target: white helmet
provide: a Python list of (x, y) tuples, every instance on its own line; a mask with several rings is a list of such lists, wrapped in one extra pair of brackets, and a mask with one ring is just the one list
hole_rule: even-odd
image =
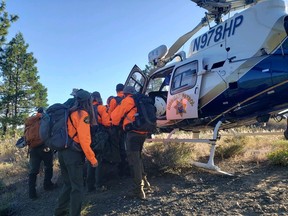
[(165, 114), (166, 110), (166, 104), (165, 100), (161, 97), (157, 97), (156, 95), (155, 100), (155, 104), (154, 104), (156, 108), (156, 117), (159, 117)]

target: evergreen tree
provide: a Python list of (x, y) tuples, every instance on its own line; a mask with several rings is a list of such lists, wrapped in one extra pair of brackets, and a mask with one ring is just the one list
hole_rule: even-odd
[(0, 47), (2, 47), (2, 46), (6, 40), (6, 37), (8, 33), (8, 30), (12, 22), (15, 22), (19, 17), (17, 15), (13, 15), (9, 14), (8, 13), (6, 10), (6, 6), (5, 1), (1, 1), (0, 4)]
[(47, 90), (39, 81), (38, 71), (36, 66), (37, 60), (33, 57), (33, 53), (27, 53), (28, 46), (25, 42), (22, 34), (18, 33), (5, 47), (0, 58), (0, 68), (2, 72), (2, 79), (0, 101), (0, 117), (1, 127), (3, 134), (7, 134), (8, 128), (14, 134), (18, 125), (23, 125), (25, 117), (34, 112), (36, 107), (47, 107)]
[(144, 74), (149, 75), (152, 70), (153, 72), (153, 67), (150, 63), (149, 65), (145, 65), (145, 69), (143, 70)]
[[(3, 50), (2, 47), (6, 39), (7, 33), (8, 35), (8, 30), (12, 22), (16, 21), (18, 18), (18, 16), (9, 14), (8, 13), (6, 10), (6, 6), (5, 1), (1, 1), (0, 4), (0, 52), (4, 51)], [(2, 97), (0, 94), (0, 116), (2, 116), (5, 112), (3, 108), (4, 108), (4, 104), (1, 98)], [(4, 91), (3, 86), (3, 80), (1, 76), (0, 77), (0, 93), (2, 93)], [(3, 126), (3, 122), (0, 121), (0, 127)], [(5, 119), (4, 123), (6, 121)]]

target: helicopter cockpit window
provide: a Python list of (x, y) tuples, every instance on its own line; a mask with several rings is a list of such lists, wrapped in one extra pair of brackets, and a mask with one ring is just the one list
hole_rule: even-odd
[(147, 93), (152, 92), (168, 92), (169, 90), (169, 85), (172, 72), (174, 68), (174, 65), (173, 67), (167, 68), (161, 71), (152, 76), (147, 87)]
[(188, 89), (193, 87), (196, 83), (197, 79), (197, 62), (193, 62), (191, 63), (177, 68), (174, 74), (172, 81), (171, 90), (171, 94), (174, 94)]
[(169, 78), (156, 78), (150, 81), (148, 86), (147, 89), (147, 93), (155, 91), (168, 91), (169, 89), (169, 82), (166, 80)]
[(145, 84), (145, 80), (142, 75), (138, 72), (135, 72), (131, 77), (128, 83), (129, 86), (134, 86), (137, 92), (142, 92), (144, 84)]

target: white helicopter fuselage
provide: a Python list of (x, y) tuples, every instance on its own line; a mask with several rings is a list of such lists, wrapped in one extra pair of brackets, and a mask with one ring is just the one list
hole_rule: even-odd
[[(196, 58), (200, 54), (203, 60), (203, 66), (210, 70), (210, 73), (203, 77), (203, 84), (201, 87), (200, 97), (203, 102), (199, 105), (203, 107), (219, 94), (229, 87), (227, 83), (235, 82), (243, 76), (253, 67), (267, 56), (262, 54), (271, 54), (283, 41), (287, 36), (283, 23), (286, 16), (285, 2), (281, 0), (269, 0), (260, 3), (240, 13), (235, 14), (233, 17), (218, 25), (195, 39), (191, 42), (188, 59)], [(222, 67), (215, 69), (211, 69), (214, 63), (227, 60)], [(219, 82), (219, 87), (214, 86)], [(205, 95), (210, 95), (206, 99)]]
[(288, 98), (284, 98), (288, 91), (288, 46), (287, 33), (288, 29), (287, 2), (283, 0), (264, 0), (224, 21), (210, 29), (205, 33), (194, 39), (191, 43), (188, 57), (186, 58), (179, 54), (182, 58), (180, 62), (169, 63), (155, 71), (147, 77), (141, 71), (137, 66), (133, 68), (125, 84), (135, 86), (137, 90), (150, 96), (155, 100), (155, 105), (158, 110), (156, 102), (161, 98), (160, 104), (165, 107), (165, 112), (158, 112), (157, 126), (161, 128), (177, 128), (197, 130), (201, 128), (214, 127), (220, 119), (223, 123), (222, 128), (227, 128), (264, 121), (276, 113), (288, 107)]

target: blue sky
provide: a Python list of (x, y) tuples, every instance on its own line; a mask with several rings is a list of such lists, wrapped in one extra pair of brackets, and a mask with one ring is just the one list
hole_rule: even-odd
[[(20, 31), (24, 36), (25, 42), (29, 44), (28, 52), (33, 52), (34, 56), (38, 61), (37, 65), (40, 81), (48, 90), (48, 101), (50, 105), (57, 102), (62, 103), (68, 99), (73, 88), (82, 88), (89, 91), (99, 91), (104, 101), (111, 95), (115, 95), (115, 86), (119, 83), (124, 83), (132, 67), (136, 64), (142, 69), (148, 64), (148, 53), (155, 48), (163, 44), (170, 46), (182, 35), (193, 29), (204, 15), (204, 10), (200, 8), (190, 0), (94, 0), (62, 0), (58, 1), (48, 0), (31, 0), (27, 1), (7, 0), (7, 12), (17, 14), (20, 18), (17, 22), (13, 23), (9, 31), (8, 41)], [(180, 48), (188, 53), (189, 43)]]

